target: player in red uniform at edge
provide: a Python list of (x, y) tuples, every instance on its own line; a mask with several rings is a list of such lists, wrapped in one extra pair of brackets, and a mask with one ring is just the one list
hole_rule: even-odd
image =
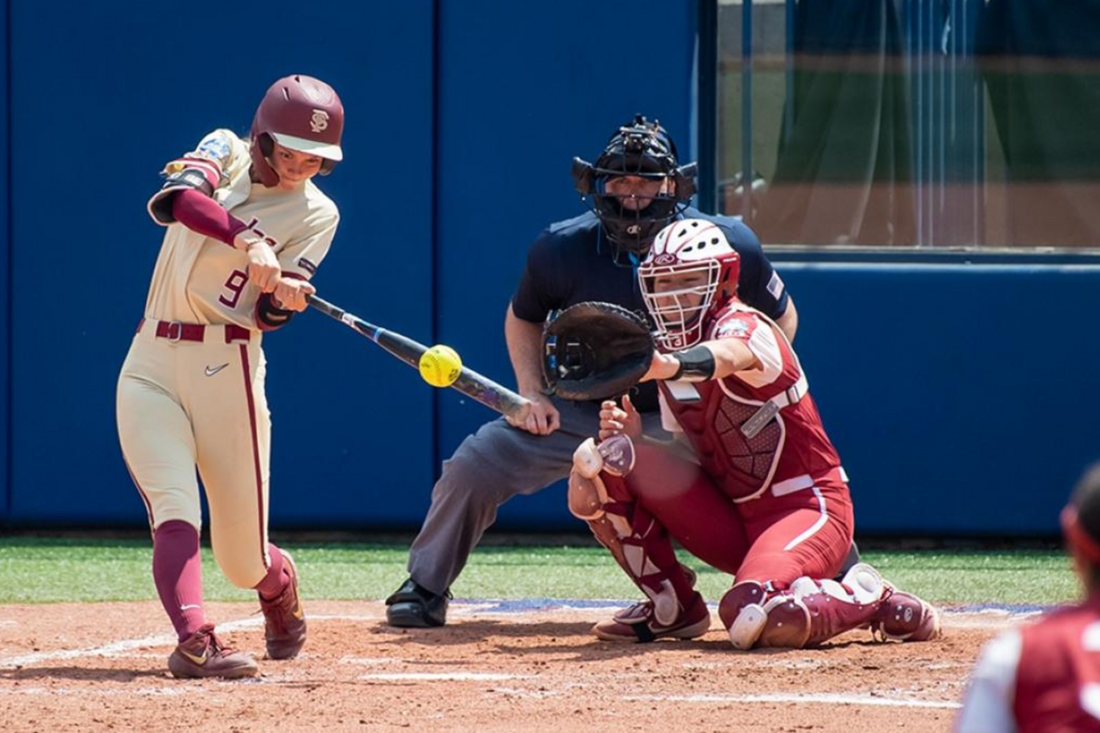
[(648, 598), (593, 628), (600, 639), (631, 642), (702, 636), (710, 627), (710, 611), (694, 586), (694, 574), (677, 561), (671, 540), (714, 567), (735, 576), (735, 583), (720, 601), (719, 614), (735, 648), (814, 646), (848, 630), (866, 627), (883, 637), (921, 642), (939, 635), (936, 609), (913, 595), (897, 591), (866, 563), (853, 566), (840, 582), (834, 581), (851, 544), (853, 528), (852, 504), (840, 458), (826, 435), (795, 352), (775, 322), (736, 299), (739, 259), (719, 229), (703, 220), (682, 220), (663, 228), (638, 272), (642, 295), (657, 327), (659, 348), (643, 381), (659, 380), (662, 417), (677, 440), (662, 445), (640, 436), (638, 416), (628, 398), (603, 404), (599, 445), (591, 438), (577, 449), (569, 489), (570, 509), (585, 521)]
[(1100, 464), (1095, 465), (1083, 475), (1062, 515), (1063, 531), (1087, 596), (1082, 603), (1050, 613), (1032, 625), (1008, 631), (987, 644), (979, 657), (955, 726), (956, 733), (1009, 733), (1100, 732)]

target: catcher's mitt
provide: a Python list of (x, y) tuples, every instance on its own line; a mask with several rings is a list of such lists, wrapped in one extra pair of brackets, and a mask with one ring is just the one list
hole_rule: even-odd
[(582, 302), (565, 309), (545, 327), (543, 335), (543, 372), (551, 393), (568, 400), (600, 400), (622, 395), (648, 371), (654, 352), (654, 342), (647, 321), (635, 313), (614, 304), (599, 302)]

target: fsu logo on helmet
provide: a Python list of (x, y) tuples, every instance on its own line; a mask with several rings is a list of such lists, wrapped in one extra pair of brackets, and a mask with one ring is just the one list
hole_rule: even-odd
[(314, 109), (310, 122), (311, 130), (315, 133), (323, 132), (329, 125), (329, 115), (325, 110)]
[(656, 266), (663, 266), (676, 264), (678, 262), (678, 258), (674, 255), (669, 253), (664, 253), (654, 257), (652, 264)]

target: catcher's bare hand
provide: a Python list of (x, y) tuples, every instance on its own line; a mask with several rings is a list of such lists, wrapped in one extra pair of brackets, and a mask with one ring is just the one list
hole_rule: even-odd
[(309, 306), (305, 296), (316, 293), (316, 288), (307, 281), (291, 278), (281, 277), (278, 282), (273, 292), (277, 305), (284, 309), (300, 312), (305, 310)]
[(642, 424), (640, 415), (632, 403), (628, 395), (623, 395), (621, 408), (612, 400), (604, 401), (601, 405), (599, 431), (598, 435), (601, 441), (613, 436), (623, 434), (635, 439), (642, 435)]
[(249, 280), (263, 292), (268, 293), (274, 292), (281, 276), (281, 270), (276, 256), (271, 246), (264, 241), (257, 241), (249, 244), (247, 248)]
[(648, 370), (639, 382), (670, 379), (679, 371), (680, 363), (676, 358), (671, 355), (655, 351), (653, 358)]
[(548, 435), (560, 428), (560, 414), (549, 398), (540, 392), (521, 394), (531, 402), (531, 409), (525, 421), (519, 423), (511, 418), (505, 418), (512, 426), (526, 431), (535, 435)]

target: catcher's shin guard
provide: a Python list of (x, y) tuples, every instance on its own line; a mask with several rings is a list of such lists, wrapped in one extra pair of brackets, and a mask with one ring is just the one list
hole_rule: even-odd
[(932, 605), (909, 593), (892, 590), (882, 602), (878, 613), (871, 624), (872, 633), (881, 640), (912, 641), (926, 641), (938, 638), (941, 634), (939, 613)]
[(574, 466), (569, 478), (569, 506), (572, 513), (587, 522), (596, 538), (612, 553), (618, 563), (649, 599), (647, 615), (661, 628), (672, 627), (680, 614), (685, 601), (692, 597), (694, 574), (689, 575), (676, 559), (669, 539), (660, 526), (651, 516), (635, 503), (623, 479), (633, 469), (635, 456), (632, 440), (626, 436), (615, 436), (598, 445), (590, 438), (583, 442), (574, 453)]
[(776, 594), (763, 606), (768, 619), (757, 642), (757, 647), (778, 647), (797, 648), (812, 647), (847, 631), (868, 626), (878, 615), (884, 598), (890, 592), (878, 572), (868, 565), (861, 563), (851, 567), (841, 583), (831, 580), (815, 580), (804, 576), (794, 581), (790, 589)]
[(719, 604), (719, 616), (728, 633), (731, 643), (736, 649), (743, 650), (751, 649), (764, 629), (767, 619), (764, 607), (768, 594), (763, 585), (756, 581), (745, 581), (734, 585), (722, 598)]

